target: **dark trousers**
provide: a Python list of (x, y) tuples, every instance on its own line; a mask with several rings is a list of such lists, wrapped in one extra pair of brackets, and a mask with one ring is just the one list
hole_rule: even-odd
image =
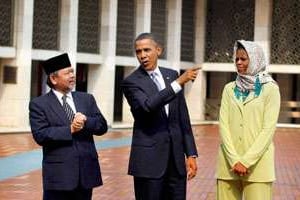
[(52, 190), (44, 190), (43, 199), (44, 200), (91, 200), (92, 198), (92, 189), (86, 189), (79, 187), (78, 187), (75, 189), (70, 191)]
[(161, 178), (157, 179), (134, 177), (134, 184), (135, 194), (136, 200), (186, 200), (186, 177), (179, 174), (175, 165), (173, 155), (170, 153), (168, 165), (167, 169), (165, 173)]

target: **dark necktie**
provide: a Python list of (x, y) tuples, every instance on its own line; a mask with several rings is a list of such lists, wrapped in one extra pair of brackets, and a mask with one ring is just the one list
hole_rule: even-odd
[(66, 100), (67, 96), (65, 94), (62, 98), (63, 104), (63, 109), (65, 110), (67, 117), (70, 122), (72, 122), (75, 114), (74, 113), (72, 109), (69, 104), (68, 104)]

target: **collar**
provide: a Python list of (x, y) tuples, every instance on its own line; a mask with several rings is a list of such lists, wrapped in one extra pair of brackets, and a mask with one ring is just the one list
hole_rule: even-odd
[[(64, 94), (54, 89), (52, 89), (52, 90), (55, 95), (59, 100), (60, 101), (62, 101), (62, 98)], [(69, 92), (65, 94), (67, 97), (67, 99), (69, 99), (73, 100), (72, 95), (72, 94), (73, 93)]]
[(150, 71), (145, 71), (147, 72), (149, 76), (153, 73), (155, 73), (159, 75), (161, 77), (162, 77), (161, 70), (160, 72), (158, 65), (155, 69)]

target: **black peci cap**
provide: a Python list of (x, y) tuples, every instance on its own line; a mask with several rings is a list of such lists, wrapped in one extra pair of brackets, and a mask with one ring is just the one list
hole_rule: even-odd
[(71, 64), (67, 53), (65, 53), (51, 58), (43, 62), (42, 65), (44, 69), (46, 74), (49, 75), (49, 74), (61, 69), (66, 68), (71, 66)]

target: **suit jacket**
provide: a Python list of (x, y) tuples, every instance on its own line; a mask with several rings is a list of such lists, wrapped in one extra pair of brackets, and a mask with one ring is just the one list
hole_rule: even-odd
[(107, 124), (105, 119), (100, 112), (92, 95), (80, 92), (72, 92), (74, 102), (77, 112), (83, 113), (87, 118), (84, 128), (79, 132), (72, 135), (70, 128), (70, 123), (62, 106), (54, 93), (52, 91), (42, 96), (33, 99), (29, 104), (31, 128), (34, 140), (43, 147), (43, 159), (42, 163), (43, 181), (44, 189), (49, 190), (71, 190), (75, 188), (80, 184), (83, 187), (88, 189), (97, 186), (102, 185), (102, 182), (98, 157), (94, 142), (93, 135), (103, 135), (107, 130)]
[[(170, 85), (178, 76), (177, 72), (173, 70), (161, 67), (159, 68), (164, 78), (166, 88), (159, 92), (154, 82), (143, 68), (139, 67), (122, 82), (122, 88), (126, 98), (131, 108), (131, 111), (134, 118), (134, 125), (128, 173), (133, 176), (149, 178), (158, 178), (163, 175), (167, 167), (170, 151), (171, 150), (175, 160), (176, 166), (180, 174), (186, 175), (185, 156), (197, 155), (197, 153), (187, 108), (183, 92), (181, 91), (176, 95)], [(167, 117), (164, 106), (169, 103), (169, 114)]]
[[(259, 96), (254, 96), (254, 92), (250, 92), (249, 95), (244, 102), (237, 100), (234, 94), (235, 82), (231, 82), (226, 85), (223, 91), (220, 112), (220, 117), (219, 121), (221, 140), (217, 162), (217, 178), (222, 179), (241, 179), (254, 182), (269, 182), (275, 180), (273, 135), (274, 135), (280, 108), (280, 95), (278, 86), (272, 82), (263, 84), (261, 92)], [(230, 169), (239, 161), (249, 169), (250, 173), (242, 178), (236, 175)]]

